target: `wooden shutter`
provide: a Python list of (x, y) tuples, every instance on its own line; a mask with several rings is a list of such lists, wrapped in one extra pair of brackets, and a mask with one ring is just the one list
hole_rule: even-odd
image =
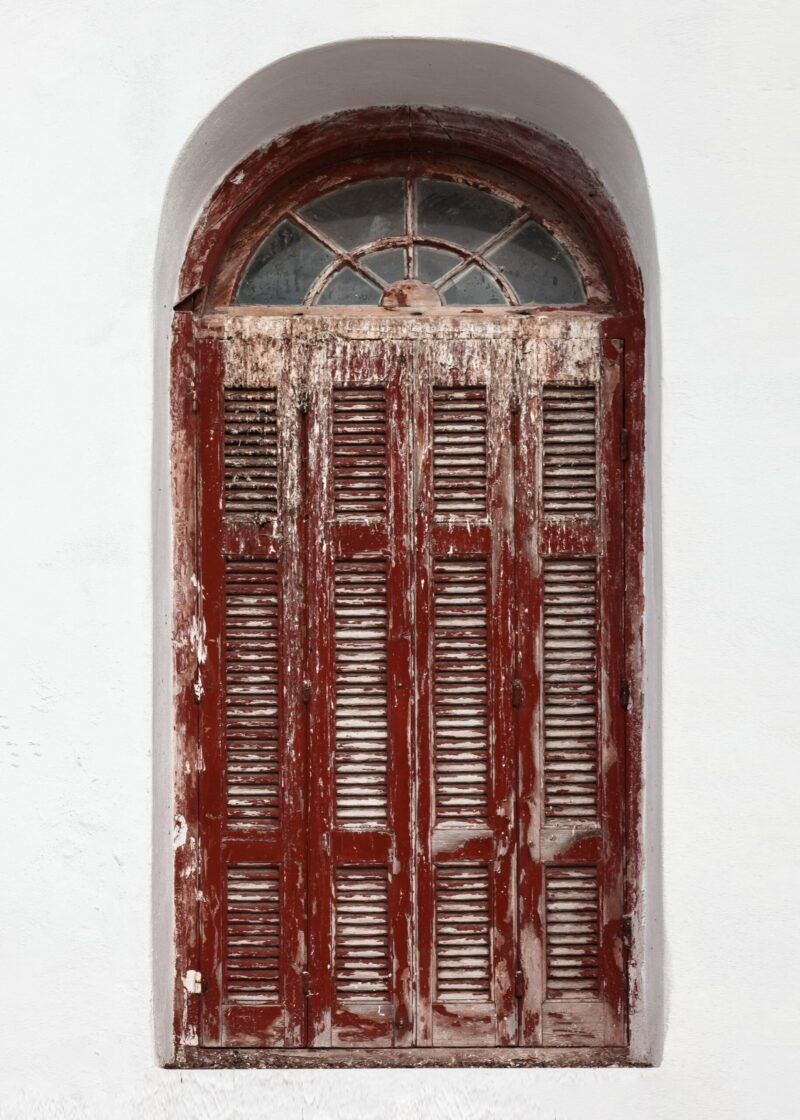
[[(599, 322), (553, 316), (531, 324), (520, 362), (521, 413), (516, 458), (517, 597), (531, 609), (518, 612), (517, 663), (524, 682), (518, 719), (523, 844), (520, 851), (520, 962), (523, 984), (521, 1044), (551, 1046), (622, 1045), (625, 1037), (622, 934), (623, 862), (622, 749), (624, 730), (622, 683), (621, 358), (619, 345), (604, 339)], [(536, 667), (526, 678), (525, 666)]]
[(297, 1046), (305, 1042), (305, 1011), (302, 987), (304, 904), (303, 718), (301, 708), (301, 528), (298, 518), (300, 456), (299, 415), (291, 375), (287, 322), (266, 319), (231, 325), (222, 336), (201, 338), (198, 348), (200, 455), (200, 598), (202, 606), (201, 661), (196, 687), (201, 721), (199, 771), (202, 854), (202, 940), (200, 969), (204, 988), (201, 1043), (210, 1046)]
[(310, 1045), (317, 1046), (408, 1046), (413, 1038), (411, 987), (412, 874), (411, 819), (411, 561), (409, 543), (409, 344), (365, 336), (363, 326), (342, 321), (321, 333), (314, 323), (304, 324), (299, 337), (310, 401), (309, 434), (310, 522), (308, 590), (310, 659), (309, 973)]
[(458, 320), (391, 317), (292, 320), (275, 317), (220, 317), (199, 342), (201, 662), (199, 679), (203, 1044), (260, 1047), (616, 1046), (625, 1043), (623, 948), (623, 712), (621, 459), (621, 344), (605, 337), (598, 318), (542, 315)]
[(417, 477), (415, 541), (416, 589), (418, 800), (419, 1043), (436, 1046), (489, 1046), (513, 1044), (517, 1036), (514, 996), (515, 936), (515, 868), (512, 715), (512, 545), (513, 483), (511, 442), (513, 350), (506, 339), (489, 327), (462, 325), (433, 337), (422, 350), (417, 380)]

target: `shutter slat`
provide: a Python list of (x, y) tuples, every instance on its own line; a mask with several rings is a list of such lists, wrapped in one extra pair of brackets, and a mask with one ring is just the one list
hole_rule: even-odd
[(482, 516), (486, 513), (487, 474), (487, 418), (486, 387), (481, 385), (463, 388), (435, 385), (433, 389), (433, 468), (434, 512), (439, 515)]
[(438, 866), (435, 871), (436, 962), (436, 981), (437, 997), (441, 1000), (459, 1000), (488, 1001), (491, 995), (491, 916), (488, 867), (478, 865), (449, 863)]
[(598, 877), (597, 867), (575, 866), (548, 866), (545, 871), (546, 994), (548, 999), (597, 997), (600, 993), (599, 952), (600, 926)]
[(388, 872), (386, 867), (344, 865), (337, 867), (335, 875), (335, 944), (334, 948), (336, 997), (340, 1000), (364, 1000), (387, 1001), (390, 997), (389, 931), (388, 900)]
[(387, 660), (387, 569), (385, 560), (341, 560), (336, 561), (334, 576), (336, 661), (335, 666), (335, 769), (336, 817), (338, 822), (357, 821), (363, 824), (385, 825), (387, 814), (387, 755), (388, 733)]
[(437, 559), (434, 563), (434, 698), (436, 817), (437, 822), (484, 821), (488, 811), (488, 684), (487, 571), (485, 559), (465, 560)]
[(542, 390), (543, 432), (542, 488), (543, 492), (543, 511), (546, 516), (593, 516), (596, 505), (597, 452), (596, 441), (596, 386), (570, 384), (545, 384)]
[(224, 506), (226, 515), (235, 518), (275, 518), (278, 511), (278, 476), (277, 391), (275, 387), (248, 387), (229, 385), (224, 388), (223, 435), (224, 459)]
[(386, 391), (384, 387), (350, 384), (333, 386), (333, 467), (334, 507), (336, 516), (384, 516), (386, 512), (387, 494), (387, 472)]
[(227, 559), (225, 566), (225, 724), (227, 815), (231, 823), (256, 823), (270, 828), (280, 825), (279, 634), (279, 582), (277, 561)]
[(281, 998), (281, 908), (279, 867), (270, 865), (229, 866), (227, 875), (224, 977), (224, 998), (231, 1004), (278, 1004)]
[(545, 558), (543, 565), (543, 694), (545, 815), (547, 819), (579, 817), (595, 818), (597, 814), (597, 574), (595, 557), (581, 558)]

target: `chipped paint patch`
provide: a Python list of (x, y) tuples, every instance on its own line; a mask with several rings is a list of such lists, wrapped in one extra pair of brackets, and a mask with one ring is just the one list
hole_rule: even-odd
[(195, 614), (191, 619), (189, 639), (191, 647), (195, 652), (198, 663), (202, 665), (207, 660), (206, 633), (206, 624), (204, 619)]
[(188, 834), (188, 828), (186, 820), (182, 815), (178, 815), (175, 819), (173, 831), (173, 849), (177, 850), (185, 845)]
[(188, 994), (201, 994), (202, 990), (202, 977), (200, 972), (193, 969), (186, 970), (183, 980), (183, 984), (185, 989)]

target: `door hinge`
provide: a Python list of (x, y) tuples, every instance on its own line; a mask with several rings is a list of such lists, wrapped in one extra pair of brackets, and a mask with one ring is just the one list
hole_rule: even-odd
[(521, 428), (520, 415), (521, 408), (519, 393), (516, 390), (512, 392), (510, 400), (510, 414), (511, 418), (510, 427), (510, 440), (513, 447), (518, 445), (520, 437), (520, 426)]
[(308, 386), (303, 384), (298, 388), (297, 403), (299, 411), (304, 416), (308, 414), (310, 408), (311, 394)]
[(630, 703), (630, 684), (627, 677), (620, 682), (620, 703), (623, 709), (627, 711)]
[(193, 381), (191, 385), (191, 409), (193, 413), (198, 413), (199, 401), (197, 387), (196, 383)]
[(523, 697), (523, 689), (521, 681), (515, 678), (512, 682), (512, 707), (516, 709), (521, 708)]
[(204, 694), (204, 689), (201, 671), (200, 671), (199, 667), (196, 672), (192, 688), (193, 695), (195, 703), (200, 703)]
[(311, 695), (311, 683), (307, 678), (302, 682), (301, 693), (302, 702), (307, 705), (310, 703)]
[(195, 289), (173, 306), (173, 310), (177, 312), (193, 312), (198, 310), (201, 305), (205, 290), (203, 286)]
[(305, 970), (301, 973), (301, 978), (303, 994), (305, 997), (309, 997), (311, 993), (311, 975), (309, 971)]
[(622, 920), (622, 938), (625, 951), (629, 953), (631, 949), (633, 936), (632, 923), (632, 914), (624, 914)]
[(188, 969), (184, 977), (184, 986), (188, 994), (193, 994), (197, 995), (205, 993), (209, 985), (204, 980), (201, 972), (197, 970)]
[(622, 462), (626, 462), (629, 458), (630, 446), (630, 438), (628, 429), (624, 428), (621, 430), (620, 451), (620, 457)]
[(517, 968), (515, 972), (515, 998), (520, 999), (524, 999), (525, 993), (525, 979), (523, 971), (521, 968)]

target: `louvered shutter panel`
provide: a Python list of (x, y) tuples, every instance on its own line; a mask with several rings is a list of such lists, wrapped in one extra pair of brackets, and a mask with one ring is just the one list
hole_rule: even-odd
[(221, 316), (203, 327), (198, 345), (199, 452), (200, 750), (202, 1043), (206, 1045), (317, 1047), (618, 1046), (625, 1042), (622, 912), (623, 889), (622, 704), (621, 344), (605, 337), (598, 318), (543, 314), (529, 318), (443, 320)]
[(308, 582), (310, 666), (310, 890), (309, 894), (310, 1042), (311, 1046), (408, 1046), (413, 1038), (411, 995), (412, 859), (411, 836), (411, 637), (409, 527), (409, 345), (382, 340), (378, 324), (371, 338), (368, 324), (340, 320), (321, 329), (314, 322), (298, 328), (298, 342), (309, 393), (309, 459), (311, 531)]
[(255, 323), (234, 322), (198, 343), (200, 537), (201, 662), (197, 686), (201, 718), (199, 778), (202, 853), (201, 975), (204, 988), (201, 1043), (210, 1046), (297, 1046), (305, 1042), (302, 945), (304, 881), (302, 715), (300, 708), (300, 659), (298, 655), (300, 547), (297, 482), (299, 461), (298, 415), (290, 368), (289, 327), (285, 320), (260, 320)]
[(416, 611), (419, 782), (418, 787), (419, 1042), (424, 1046), (508, 1046), (516, 1040), (516, 1010), (514, 1001), (515, 873), (511, 705), (513, 464), (511, 446), (513, 349), (504, 337), (495, 337), (493, 327), (465, 324), (430, 342), (422, 352), (417, 380)]
[(517, 487), (517, 595), (533, 608), (519, 617), (518, 662), (536, 667), (519, 712), (522, 833), (530, 839), (520, 850), (520, 958), (525, 978), (521, 1036), (522, 1044), (552, 1046), (622, 1045), (625, 1037), (622, 935), (622, 792), (621, 755), (624, 731), (621, 698), (622, 540), (620, 471), (621, 361), (618, 345), (604, 339), (601, 324), (594, 320), (545, 317), (531, 325), (520, 363), (521, 408)]

